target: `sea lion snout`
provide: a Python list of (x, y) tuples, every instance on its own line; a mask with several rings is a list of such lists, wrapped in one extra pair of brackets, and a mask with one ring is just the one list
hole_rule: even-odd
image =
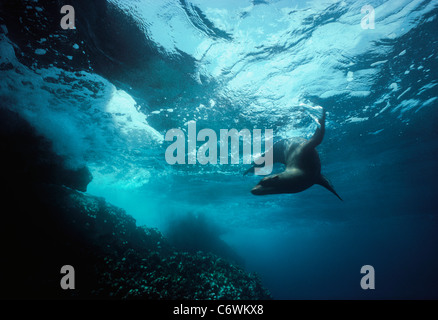
[(255, 195), (262, 195), (264, 194), (262, 189), (264, 188), (259, 184), (257, 184), (251, 191), (252, 194)]
[(277, 174), (273, 176), (269, 176), (262, 179), (250, 192), (254, 195), (264, 195), (269, 194), (276, 193), (275, 183), (277, 182), (279, 178)]

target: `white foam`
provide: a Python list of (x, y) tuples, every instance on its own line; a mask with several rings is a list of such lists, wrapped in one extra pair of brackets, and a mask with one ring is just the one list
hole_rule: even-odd
[(384, 64), (389, 60), (383, 60), (381, 61), (377, 61), (371, 64), (370, 67), (373, 67), (378, 66), (382, 64)]
[(407, 89), (400, 94), (397, 98), (398, 100), (405, 94), (411, 90), (411, 87), (408, 87)]
[(393, 92), (394, 90), (394, 92), (399, 90), (398, 84), (395, 82), (394, 82), (389, 86), (390, 90), (391, 88)]
[(351, 123), (356, 123), (365, 121), (369, 119), (368, 117), (350, 117), (345, 120), (345, 121)]
[[(137, 109), (137, 103), (130, 95), (116, 87), (100, 76), (84, 72), (69, 72), (53, 67), (37, 70), (38, 74), (17, 62), (11, 43), (5, 40), (0, 42), (0, 62), (11, 62), (15, 68), (2, 71), (0, 82), (0, 97), (7, 107), (19, 113), (26, 119), (43, 135), (51, 141), (56, 152), (67, 157), (69, 166), (76, 167), (85, 163), (92, 169), (92, 173), (98, 176), (97, 172), (114, 172), (113, 168), (119, 167), (117, 178), (114, 183), (122, 184), (140, 185), (147, 182), (147, 168), (144, 164), (149, 156), (148, 152), (154, 146), (159, 146), (163, 140), (162, 135), (147, 124), (145, 115)], [(70, 80), (64, 82), (64, 77)], [(76, 87), (72, 93), (71, 87)]]

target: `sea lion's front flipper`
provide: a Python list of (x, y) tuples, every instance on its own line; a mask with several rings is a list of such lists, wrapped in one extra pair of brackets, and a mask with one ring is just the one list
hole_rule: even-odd
[(337, 193), (334, 189), (333, 185), (330, 182), (326, 177), (321, 174), (319, 180), (315, 183), (324, 187), (330, 191), (334, 194), (342, 201), (343, 201), (342, 199)]
[[(286, 164), (285, 152), (287, 140), (282, 140), (275, 142), (272, 148), (273, 148), (273, 163), (281, 163)], [(262, 167), (265, 165), (263, 164), (258, 165), (256, 164), (252, 164), (254, 165), (247, 170), (246, 170), (243, 175), (246, 175), (250, 173), (254, 173), (254, 169), (257, 167)], [(264, 152), (261, 156), (262, 157), (266, 156)]]

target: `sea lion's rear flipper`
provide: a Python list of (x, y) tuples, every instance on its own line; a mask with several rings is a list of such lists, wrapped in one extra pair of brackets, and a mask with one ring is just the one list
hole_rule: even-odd
[[(281, 163), (286, 164), (285, 152), (287, 141), (286, 139), (278, 141), (273, 145), (273, 163)], [(250, 173), (254, 174), (254, 169), (257, 167), (262, 167), (266, 164), (260, 164), (260, 165), (253, 163), (253, 166), (246, 170), (243, 175), (246, 175)], [(265, 153), (262, 153), (261, 157), (265, 157)]]
[(321, 118), (318, 121), (320, 126), (317, 128), (313, 136), (308, 140), (304, 146), (306, 148), (312, 149), (318, 146), (322, 142), (325, 132), (325, 115), (326, 117), (325, 109), (323, 109)]
[(337, 193), (334, 189), (334, 188), (328, 179), (321, 174), (319, 179), (317, 183), (318, 184), (324, 187), (330, 191), (334, 194), (342, 201), (343, 201), (342, 199)]

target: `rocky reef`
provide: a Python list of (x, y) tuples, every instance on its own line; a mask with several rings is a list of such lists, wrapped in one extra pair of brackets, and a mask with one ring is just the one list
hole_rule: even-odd
[(185, 214), (180, 212), (178, 215), (168, 219), (167, 226), (163, 228), (163, 233), (170, 244), (180, 251), (185, 251), (191, 253), (195, 253), (199, 251), (208, 252), (212, 253), (229, 261), (234, 264), (244, 266), (245, 262), (243, 258), (220, 237), (227, 231), (222, 227), (216, 224), (203, 213), (189, 212)]
[[(17, 114), (4, 108), (0, 108), (0, 147), (2, 151), (0, 176), (3, 186), (0, 199), (2, 204), (0, 231), (0, 245), (2, 258), (0, 265), (0, 298), (60, 299), (270, 299), (270, 293), (263, 288), (257, 275), (248, 273), (241, 268), (211, 253), (180, 251), (174, 248), (158, 230), (137, 226), (135, 220), (121, 209), (109, 204), (102, 198), (83, 193), (92, 178), (87, 168), (68, 168), (64, 159), (53, 152), (49, 141), (38, 135), (32, 127)], [(72, 265), (75, 271), (75, 290), (63, 290), (60, 285), (62, 265)]]

